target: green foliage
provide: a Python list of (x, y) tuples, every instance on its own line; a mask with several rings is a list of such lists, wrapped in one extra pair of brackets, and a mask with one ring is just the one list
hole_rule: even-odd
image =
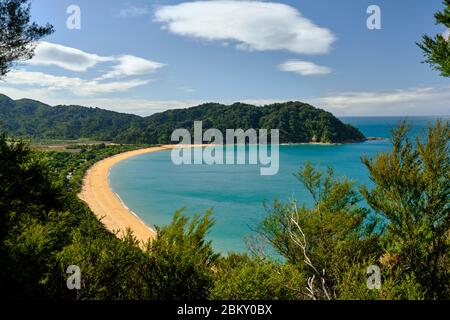
[[(450, 170), (450, 130), (448, 122), (438, 121), (434, 126), (430, 125), (425, 139), (416, 138), (413, 142), (408, 136), (409, 130), (404, 122), (392, 133), (392, 151), (380, 153), (373, 159), (363, 158), (374, 186), (370, 188), (363, 186), (359, 189), (373, 212), (363, 208), (359, 203), (361, 197), (354, 188), (352, 183), (345, 179), (335, 179), (331, 169), (325, 174), (316, 170), (311, 164), (307, 164), (296, 176), (311, 194), (314, 204), (313, 208), (299, 207), (295, 201), (286, 205), (276, 202), (261, 227), (261, 233), (288, 262), (298, 268), (309, 279), (303, 291), (305, 296), (314, 299), (443, 299), (449, 298), (450, 270), (449, 216), (450, 204), (450, 183), (448, 178)], [(382, 285), (381, 290), (369, 290), (366, 286), (366, 267), (381, 263)]]
[[(84, 204), (62, 183), (54, 175), (54, 170), (40, 152), (33, 152), (24, 141), (10, 140), (3, 134), (0, 139), (0, 298), (61, 299), (193, 299), (206, 298), (212, 286), (212, 265), (217, 257), (205, 237), (212, 224), (208, 214), (203, 218), (197, 217), (188, 224), (188, 219), (177, 213), (172, 224), (160, 230), (156, 241), (149, 243), (144, 252), (131, 233), (121, 240), (108, 232)], [(72, 264), (81, 268), (81, 290), (69, 291), (66, 285), (66, 268)], [(106, 155), (110, 148), (101, 145), (87, 148), (91, 152)]]
[(214, 268), (214, 288), (211, 294), (211, 299), (226, 300), (289, 300), (303, 298), (298, 289), (306, 285), (304, 276), (294, 267), (290, 264), (281, 264), (277, 262), (239, 254), (231, 254), (227, 257), (220, 259)]
[[(313, 208), (298, 207), (295, 200), (285, 206), (277, 201), (268, 216), (262, 223), (260, 231), (289, 263), (294, 265), (311, 279), (317, 279), (315, 286), (319, 288), (315, 293), (310, 295), (311, 298), (336, 298), (343, 287), (339, 286), (341, 275), (354, 263), (360, 263), (364, 260), (371, 258), (378, 249), (377, 242), (378, 235), (373, 232), (377, 221), (370, 221), (367, 210), (357, 205), (361, 199), (354, 187), (352, 182), (345, 179), (336, 179), (331, 168), (325, 174), (314, 169), (311, 163), (307, 163), (296, 175), (310, 193), (314, 201)], [(321, 281), (327, 285), (321, 288)]]
[(53, 284), (50, 279), (55, 262), (54, 254), (68, 243), (69, 228), (75, 225), (82, 214), (82, 208), (75, 204), (72, 208), (72, 214), (65, 213), (74, 201), (62, 191), (61, 186), (52, 182), (51, 176), (47, 165), (38, 154), (31, 152), (27, 144), (21, 141), (8, 140), (4, 134), (0, 138), (0, 288), (0, 296), (5, 295), (9, 297), (48, 297), (54, 294)]
[(280, 128), (280, 142), (285, 143), (317, 142), (330, 143), (336, 143), (360, 141), (365, 139), (364, 135), (357, 129), (349, 125), (344, 124), (330, 113), (313, 107), (307, 104), (299, 102), (289, 102), (285, 103), (280, 103), (267, 106), (263, 112), (260, 122), (260, 127), (268, 129), (273, 128)]
[[(308, 163), (295, 175), (309, 192), (313, 201), (311, 208), (293, 201), (287, 204), (276, 202), (259, 230), (284, 260), (280, 261), (234, 253), (224, 257), (215, 253), (206, 238), (213, 224), (208, 211), (204, 217), (197, 216), (190, 220), (179, 211), (174, 216), (172, 223), (159, 230), (157, 240), (142, 246), (130, 232), (121, 240), (106, 230), (87, 207), (74, 195), (75, 186), (60, 178), (69, 170), (81, 170), (80, 161), (92, 155), (92, 161), (122, 150), (120, 146), (83, 146), (79, 153), (51, 153), (44, 157), (41, 152), (32, 151), (26, 143), (0, 135), (0, 298), (61, 299), (282, 299), (447, 299), (450, 295), (449, 186), (449, 122), (439, 122), (429, 128), (426, 139), (409, 140), (407, 125), (402, 124), (393, 132), (392, 151), (378, 154), (375, 159), (363, 158), (373, 183), (372, 188), (360, 187), (361, 192), (373, 212), (360, 203), (362, 197), (348, 179), (335, 177), (332, 168), (322, 173)], [(66, 285), (66, 267), (77, 264), (81, 270), (81, 290), (69, 291)], [(380, 290), (372, 290), (366, 287), (367, 266), (380, 264), (382, 285)]]
[(71, 139), (88, 138), (98, 140), (134, 144), (140, 143), (151, 144), (168, 144), (173, 143), (170, 138), (173, 131), (179, 128), (185, 128), (193, 132), (194, 121), (203, 121), (203, 129), (216, 128), (225, 133), (226, 129), (235, 128), (246, 129), (280, 129), (280, 142), (285, 143), (318, 142), (348, 142), (361, 141), (365, 139), (362, 133), (357, 129), (349, 125), (344, 124), (330, 113), (301, 102), (291, 102), (260, 107), (238, 103), (228, 106), (217, 104), (207, 104), (187, 109), (171, 110), (144, 118), (133, 115), (124, 114), (98, 109), (75, 106), (60, 106), (52, 107), (36, 101), (26, 99), (15, 101), (5, 96), (0, 95), (0, 119), (4, 120), (4, 125), (10, 134), (35, 139)]
[(30, 13), (30, 0), (0, 0), (0, 78), (8, 72), (14, 62), (21, 60), (27, 60), (32, 58), (34, 54), (34, 49), (37, 41), (42, 38), (54, 32), (53, 28), (49, 23), (45, 26), (40, 26), (34, 22), (30, 22), (31, 18)]
[(4, 125), (9, 134), (34, 139), (67, 139), (71, 140), (81, 138), (89, 138), (101, 141), (112, 141), (124, 130), (135, 123), (138, 123), (143, 120), (138, 116), (120, 113), (94, 108), (89, 108), (77, 106), (60, 106), (52, 107), (34, 100), (24, 99), (15, 101), (5, 96), (0, 95), (0, 118), (4, 120)]
[(396, 267), (403, 269), (405, 274), (414, 273), (418, 282), (430, 289), (427, 293), (429, 298), (442, 297), (449, 289), (450, 278), (449, 267), (450, 201), (450, 182), (449, 178), (450, 168), (450, 151), (449, 147), (450, 131), (449, 122), (438, 121), (435, 126), (429, 128), (426, 141), (420, 141), (417, 137), (415, 143), (408, 138), (409, 129), (403, 122), (393, 134), (393, 152), (379, 153), (375, 159), (364, 158), (363, 162), (367, 166), (371, 179), (376, 185), (370, 190), (363, 186), (362, 192), (368, 203), (374, 210), (382, 215), (388, 222), (384, 240), (384, 246), (387, 253), (396, 257)]
[(95, 163), (108, 157), (121, 153), (138, 149), (145, 146), (133, 145), (112, 145), (106, 146), (103, 144), (91, 145), (75, 145), (71, 147), (71, 152), (60, 152), (56, 151), (46, 152), (42, 155), (52, 170), (51, 171), (54, 180), (61, 181), (67, 189), (76, 193), (81, 191), (83, 177), (88, 169)]
[(366, 270), (368, 266), (378, 264), (373, 260), (363, 260), (365, 261), (348, 263), (337, 278), (337, 285), (336, 298), (340, 300), (421, 300), (425, 299), (426, 286), (425, 288), (418, 283), (414, 275), (403, 275), (403, 273), (381, 266), (381, 289), (369, 289), (366, 284), (367, 278)]
[(68, 265), (76, 265), (80, 267), (81, 273), (81, 290), (72, 293), (67, 290), (64, 292), (68, 298), (108, 300), (125, 299), (145, 299), (148, 286), (143, 280), (143, 273), (145, 269), (147, 258), (140, 248), (138, 242), (131, 233), (120, 240), (101, 229), (97, 223), (89, 223), (87, 221), (71, 233), (72, 237), (71, 243), (62, 250), (57, 256), (59, 264), (59, 273), (63, 275)]
[[(450, 38), (445, 38), (443, 35), (439, 34), (433, 38), (424, 34), (422, 42), (417, 44), (423, 51), (423, 53), (426, 59), (424, 62), (429, 63), (433, 69), (439, 71), (443, 77), (450, 77)], [(435, 13), (436, 24), (441, 24), (450, 30), (450, 0), (444, 0), (444, 5), (446, 6), (443, 11)]]
[[(357, 129), (343, 123), (331, 114), (307, 104), (299, 102), (288, 102), (260, 107), (239, 103), (228, 106), (211, 103), (192, 108), (179, 110), (171, 110), (145, 118), (145, 123), (142, 127), (142, 141), (149, 143), (170, 143), (170, 136), (174, 129), (185, 128), (193, 132), (194, 121), (203, 121), (203, 129), (215, 128), (223, 132), (230, 128), (239, 128), (245, 130), (252, 129), (280, 129), (280, 143), (291, 143), (312, 142), (315, 136), (317, 142), (346, 142), (363, 140), (364, 136)], [(129, 141), (129, 131), (125, 131), (117, 140)], [(131, 136), (137, 136), (132, 131)]]
[(150, 285), (150, 298), (161, 300), (186, 299), (207, 299), (212, 286), (212, 265), (219, 256), (213, 252), (210, 241), (206, 241), (205, 238), (214, 222), (210, 219), (210, 212), (207, 212), (201, 220), (197, 214), (188, 225), (189, 219), (181, 214), (179, 210), (174, 216), (171, 224), (159, 230), (157, 239), (147, 245), (148, 265), (147, 271), (144, 276), (146, 280)]
[(31, 153), (26, 143), (22, 141), (8, 141), (5, 135), (0, 135), (0, 212), (2, 213), (0, 217), (0, 240), (4, 237), (5, 228), (9, 227), (7, 223), (10, 221), (14, 225), (17, 216), (11, 212), (25, 212), (37, 218), (40, 218), (45, 215), (44, 210), (49, 207), (56, 207), (60, 206), (58, 199), (60, 195), (60, 190), (51, 182), (50, 177), (49, 169), (37, 154)]

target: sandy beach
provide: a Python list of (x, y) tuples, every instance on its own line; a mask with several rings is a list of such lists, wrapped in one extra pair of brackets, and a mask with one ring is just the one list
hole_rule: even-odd
[[(77, 196), (86, 203), (100, 221), (112, 232), (117, 232), (117, 237), (123, 237), (127, 228), (131, 229), (138, 240), (145, 243), (150, 239), (156, 239), (156, 231), (147, 225), (134, 213), (130, 210), (112, 190), (109, 184), (109, 173), (111, 168), (118, 163), (131, 157), (149, 153), (172, 149), (180, 146), (178, 145), (165, 145), (167, 146), (154, 147), (136, 150), (123, 153), (105, 159), (94, 164), (87, 172), (83, 181), (82, 191)], [(202, 147), (202, 145), (193, 145), (185, 147)]]

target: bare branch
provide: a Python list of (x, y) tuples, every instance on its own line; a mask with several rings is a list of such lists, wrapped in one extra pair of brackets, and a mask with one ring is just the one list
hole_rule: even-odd
[[(295, 215), (299, 211), (295, 202), (293, 202), (293, 209), (289, 218), (287, 229), (290, 237), (294, 244), (298, 246), (302, 250), (305, 264), (311, 268), (315, 274), (312, 277), (308, 278), (306, 290), (307, 290), (307, 296), (315, 300), (319, 297), (325, 296), (327, 300), (331, 300), (326, 284), (325, 275), (326, 273), (324, 268), (321, 274), (312, 262), (307, 253), (307, 242), (305, 234), (302, 229), (297, 220)], [(322, 288), (322, 294), (316, 293), (314, 286), (314, 282), (316, 275), (320, 277)], [(293, 230), (294, 228), (300, 236), (295, 233)]]

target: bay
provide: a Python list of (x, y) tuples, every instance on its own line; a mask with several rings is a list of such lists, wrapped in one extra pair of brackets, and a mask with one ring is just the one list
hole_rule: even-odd
[[(370, 184), (366, 169), (360, 160), (363, 155), (373, 157), (379, 152), (389, 150), (390, 144), (388, 140), (378, 140), (361, 143), (337, 145), (298, 145), (280, 146), (280, 170), (276, 176), (261, 176), (259, 166), (249, 165), (185, 165), (177, 166), (172, 163), (169, 151), (147, 154), (125, 160), (112, 168), (110, 175), (111, 186), (129, 208), (150, 226), (163, 226), (169, 223), (177, 210), (184, 208), (183, 213), (190, 216), (212, 209), (215, 224), (209, 236), (215, 249), (224, 253), (234, 251), (242, 252), (247, 250), (246, 239), (253, 234), (258, 225), (267, 214), (264, 205), (270, 206), (276, 199), (285, 202), (295, 197), (299, 203), (311, 204), (311, 197), (293, 175), (309, 160), (324, 170), (329, 166), (333, 167), (337, 176), (345, 176), (355, 181), (356, 184)], [(349, 123), (360, 129), (368, 137), (388, 138), (391, 130), (402, 118), (396, 117), (341, 118), (344, 123)], [(428, 123), (435, 121), (437, 117), (414, 117), (407, 120), (414, 126), (411, 135), (424, 135)], [(238, 147), (239, 152), (246, 152), (244, 147)]]

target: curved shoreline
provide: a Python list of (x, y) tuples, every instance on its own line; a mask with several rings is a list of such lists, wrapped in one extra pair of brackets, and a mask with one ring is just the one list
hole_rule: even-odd
[(132, 211), (112, 189), (110, 185), (109, 176), (111, 168), (120, 162), (136, 156), (160, 151), (171, 150), (175, 148), (191, 148), (212, 146), (207, 144), (199, 145), (166, 145), (130, 151), (118, 154), (95, 163), (86, 173), (83, 179), (82, 190), (77, 196), (87, 204), (100, 222), (104, 224), (106, 228), (120, 238), (125, 235), (127, 228), (131, 230), (138, 241), (145, 244), (149, 239), (152, 240), (156, 239), (157, 233), (154, 229), (147, 225), (136, 213)]
[[(116, 234), (119, 238), (125, 235), (127, 229), (131, 229), (139, 242), (145, 243), (149, 240), (154, 240), (157, 235), (156, 231), (141, 220), (136, 213), (132, 212), (125, 204), (116, 193), (112, 191), (109, 181), (109, 174), (112, 167), (120, 162), (133, 157), (145, 154), (172, 149), (176, 147), (180, 147), (180, 145), (164, 145), (166, 146), (153, 147), (125, 152), (102, 160), (94, 164), (86, 173), (83, 179), (82, 191), (77, 195), (81, 200), (85, 202), (96, 216), (99, 221), (103, 223), (108, 230)], [(186, 147), (204, 147), (201, 145), (183, 146)]]

